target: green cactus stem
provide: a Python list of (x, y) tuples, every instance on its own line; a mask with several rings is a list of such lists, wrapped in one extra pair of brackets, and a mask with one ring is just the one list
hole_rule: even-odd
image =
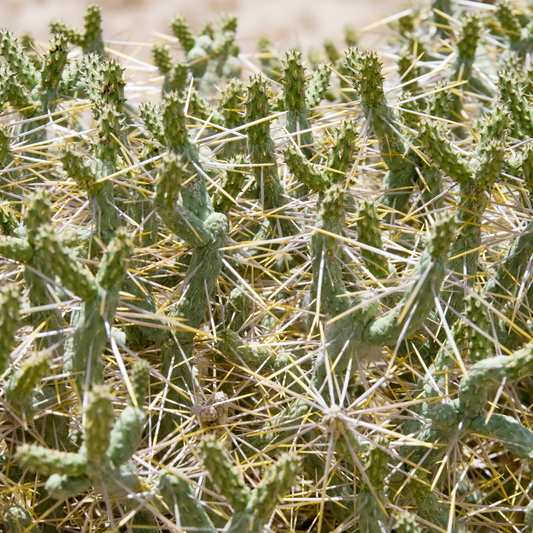
[[(476, 14), (468, 14), (463, 19), (463, 23), (457, 45), (457, 58), (454, 67), (454, 72), (451, 78), (452, 82), (468, 82), (471, 76), (475, 57), (476, 50), (482, 28), (480, 17)], [(447, 114), (448, 118), (457, 122), (463, 122), (462, 109), (463, 111), (462, 96), (463, 91), (461, 87), (456, 87), (452, 93), (452, 105)]]
[[(243, 106), (245, 95), (244, 83), (239, 79), (231, 79), (224, 88), (221, 97), (217, 110), (219, 114), (223, 117), (223, 123), (224, 127), (231, 130), (239, 127), (244, 124), (244, 113)], [(246, 153), (246, 139), (244, 136), (236, 138), (232, 137), (223, 145), (223, 155), (228, 161), (237, 156)]]
[[(277, 163), (274, 153), (276, 148), (270, 134), (270, 125), (268, 118), (270, 110), (268, 101), (266, 80), (259, 75), (250, 77), (245, 105), (245, 121), (252, 124), (247, 128), (248, 140), (248, 147), (250, 162), (253, 166), (252, 170), (263, 208), (267, 212), (275, 210), (277, 214), (283, 214), (282, 209), (288, 204), (288, 200), (285, 196), (279, 177)], [(290, 235), (297, 231), (292, 221), (281, 218), (277, 220), (270, 220), (270, 225), (276, 234), (280, 232), (274, 230), (278, 224), (282, 235)]]
[(13, 286), (8, 285), (0, 288), (0, 374), (3, 374), (9, 364), (9, 360), (15, 336), (19, 326), (20, 296)]
[[(473, 284), (475, 274), (478, 270), (479, 249), (481, 245), (481, 233), (482, 217), (489, 200), (489, 196), (493, 187), (499, 178), (504, 164), (506, 140), (509, 120), (501, 107), (496, 107), (490, 116), (486, 119), (475, 154), (470, 179), (460, 184), (459, 194), (461, 199), (458, 208), (458, 219), (459, 225), (458, 237), (452, 249), (452, 259), (450, 263), (450, 270), (463, 276), (463, 282), (469, 285)], [(456, 291), (449, 302), (452, 307), (461, 311), (459, 302), (464, 298)]]
[(178, 39), (186, 54), (186, 58), (190, 69), (194, 78), (199, 78), (203, 77), (208, 67), (209, 57), (213, 50), (213, 40), (209, 35), (205, 34), (195, 37), (189, 25), (182, 15), (175, 15), (171, 22), (171, 28), (173, 33)]
[(432, 310), (435, 304), (434, 297), (439, 293), (442, 282), (444, 278), (448, 252), (455, 233), (454, 229), (455, 223), (450, 216), (443, 215), (432, 229), (432, 233), (426, 249), (420, 257), (411, 275), (418, 281), (409, 286), (404, 293), (401, 301), (390, 311), (383, 316), (371, 322), (366, 328), (363, 334), (363, 338), (368, 344), (390, 345), (396, 342), (401, 335), (407, 336), (417, 330)]
[(245, 340), (235, 331), (227, 330), (221, 332), (218, 348), (228, 360), (238, 365), (244, 365), (253, 370), (257, 370), (263, 368), (274, 371), (282, 370), (291, 364), (291, 360), (295, 360), (293, 355), (288, 353), (282, 353), (278, 354), (274, 351), (268, 348), (257, 347)]
[(50, 369), (50, 355), (46, 353), (35, 353), (22, 362), (20, 366), (9, 378), (5, 391), (5, 396), (6, 400), (10, 406), (18, 416), (29, 417), (33, 412), (33, 391), (42, 378), (46, 377)]
[(67, 175), (72, 178), (81, 189), (87, 192), (91, 201), (95, 203), (96, 210), (97, 234), (104, 244), (108, 244), (111, 240), (114, 234), (120, 225), (119, 211), (116, 209), (114, 197), (113, 184), (110, 180), (102, 181), (98, 179), (104, 177), (108, 174), (100, 175), (86, 160), (86, 158), (70, 149), (63, 151), (61, 161), (64, 169)]
[(367, 200), (363, 200), (359, 205), (356, 224), (358, 235), (358, 240), (368, 246), (379, 251), (375, 252), (365, 247), (360, 250), (366, 267), (372, 275), (379, 280), (387, 277), (396, 271), (390, 266), (386, 257), (378, 252), (383, 250), (383, 243), (381, 233), (380, 223), (375, 205)]
[(5, 58), (11, 69), (17, 76), (25, 88), (30, 92), (39, 83), (39, 75), (33, 64), (28, 58), (19, 42), (14, 38), (13, 34), (5, 29), (0, 30), (0, 54)]
[[(194, 184), (195, 174), (192, 174), (192, 164), (184, 162), (185, 157), (170, 154), (164, 162), (160, 171), (154, 201), (158, 213), (168, 228), (192, 247), (192, 254), (179, 302), (171, 312), (171, 316), (182, 319), (187, 326), (198, 329), (202, 323), (215, 289), (222, 264), (220, 249), (225, 242), (228, 229), (226, 215), (213, 211), (210, 198), (202, 202), (206, 190), (202, 178), (196, 177), (198, 185), (193, 189), (190, 185), (184, 188), (183, 183), (187, 181)], [(187, 331), (179, 331), (167, 342), (163, 352), (164, 369), (170, 380), (182, 385), (187, 390), (192, 390), (193, 386), (188, 361), (192, 354), (192, 344), (195, 334)], [(184, 398), (176, 394), (175, 390), (171, 388), (169, 399), (183, 402)]]
[(230, 167), (226, 171), (221, 180), (220, 184), (221, 190), (217, 190), (213, 195), (213, 204), (215, 211), (223, 213), (227, 215), (230, 211), (237, 203), (237, 198), (242, 191), (246, 183), (249, 179), (249, 170), (246, 166), (246, 160), (245, 156), (241, 154), (231, 159), (229, 163)]
[(8, 533), (22, 533), (30, 528), (35, 531), (40, 533), (42, 530), (40, 526), (36, 525), (30, 511), (19, 505), (12, 505), (3, 511), (1, 516), (2, 522)]
[(80, 388), (87, 387), (94, 383), (101, 382), (103, 369), (101, 357), (108, 338), (108, 331), (113, 322), (121, 286), (123, 282), (131, 253), (131, 243), (126, 232), (121, 230), (117, 231), (106, 252), (95, 276), (79, 264), (50, 227), (45, 225), (39, 230), (39, 247), (64, 285), (84, 302), (80, 310), (74, 317), (76, 329), (69, 353), (65, 356), (71, 359), (67, 366), (72, 368)]
[[(42, 62), (41, 70), (33, 76), (35, 70), (32, 65), (20, 80), (16, 73), (24, 62), (18, 57), (19, 53), (25, 54), (15, 45), (11, 47), (6, 45), (5, 49), (8, 56), (13, 62), (13, 68), (10, 61), (0, 69), (0, 105), (8, 102), (15, 108), (20, 111), (23, 117), (31, 120), (22, 124), (21, 131), (25, 137), (26, 144), (29, 146), (43, 142), (46, 138), (46, 127), (48, 120), (48, 114), (54, 112), (59, 101), (59, 89), (61, 85), (63, 72), (66, 66), (68, 49), (66, 39), (62, 34), (52, 40)], [(13, 54), (6, 51), (10, 47)], [(7, 34), (2, 34), (4, 41)], [(27, 76), (31, 76), (31, 81)]]
[(512, 134), (514, 138), (521, 139), (531, 138), (533, 132), (533, 109), (520, 86), (516, 84), (511, 73), (502, 69), (498, 74), (498, 85), (501, 95), (501, 100), (505, 105), (512, 119)]
[(250, 299), (240, 287), (236, 287), (231, 292), (228, 298), (227, 303), (224, 309), (225, 321), (225, 325), (235, 332), (238, 332), (245, 328), (246, 323), (247, 323), (252, 315), (252, 307)]
[(186, 87), (188, 72), (187, 64), (183, 62), (174, 61), (171, 55), (169, 46), (157, 43), (152, 46), (152, 57), (159, 71), (164, 77), (164, 81), (162, 87), (162, 95), (172, 91), (183, 91)]
[(320, 63), (310, 76), (306, 92), (306, 105), (308, 109), (311, 109), (317, 107), (325, 97), (330, 84), (331, 71), (327, 63)]
[(407, 147), (396, 129), (393, 125), (397, 120), (393, 111), (388, 105), (383, 89), (383, 77), (381, 73), (381, 63), (374, 52), (365, 52), (353, 47), (346, 54), (346, 68), (350, 71), (351, 81), (354, 88), (360, 96), (363, 112), (369, 121), (373, 132), (378, 139), (382, 160), (386, 164), (388, 171), (383, 181), (384, 196), (383, 205), (399, 213), (405, 213), (412, 190), (414, 184), (417, 180), (416, 168), (406, 155)]
[(388, 473), (388, 454), (381, 448), (386, 447), (386, 442), (381, 438), (379, 442), (380, 447), (375, 447), (369, 452), (365, 469), (366, 476), (370, 485), (366, 484), (357, 496), (356, 512), (358, 513), (360, 531), (367, 533), (380, 533), (383, 529), (387, 521), (387, 516), (383, 505), (384, 497), (385, 479)]
[(105, 46), (102, 34), (102, 16), (100, 6), (93, 4), (87, 6), (84, 16), (84, 26), (83, 30), (76, 29), (60, 21), (55, 21), (50, 24), (50, 29), (53, 33), (65, 35), (69, 42), (76, 46), (80, 46), (84, 54), (97, 53), (102, 57), (106, 57)]
[(533, 373), (533, 350), (530, 346), (508, 356), (495, 356), (483, 359), (475, 364), (470, 368), (466, 377), (462, 379), (459, 394), (459, 408), (464, 415), (473, 418), (478, 415), (485, 406), (492, 393), (504, 382), (509, 385)]
[(307, 158), (312, 157), (313, 153), (312, 147), (314, 143), (312, 132), (305, 130), (309, 130), (309, 109), (307, 106), (307, 85), (305, 77), (305, 70), (301, 60), (301, 53), (293, 50), (288, 52), (283, 62), (283, 79), (282, 77), (283, 89), (284, 107), (286, 111), (286, 126), (289, 133), (298, 133), (296, 140), (298, 145), (302, 147), (302, 151)]
[(56, 499), (70, 498), (77, 495), (92, 486), (113, 498), (125, 498), (129, 492), (135, 491), (138, 484), (128, 464), (140, 441), (144, 422), (144, 412), (141, 401), (145, 393), (139, 389), (147, 384), (148, 365), (143, 362), (134, 365), (132, 373), (132, 382), (137, 395), (135, 400), (140, 407), (129, 405), (115, 422), (112, 396), (105, 386), (97, 385), (88, 395), (84, 416), (84, 446), (76, 453), (62, 452), (48, 449), (36, 444), (25, 444), (18, 447), (17, 458), (22, 466), (44, 476), (49, 476), (45, 486), (50, 495)]
[[(28, 197), (26, 217), (25, 223), (27, 236), (24, 240), (14, 237), (0, 236), (0, 254), (4, 257), (24, 264), (24, 277), (29, 293), (30, 306), (37, 308), (47, 306), (54, 303), (49, 287), (49, 280), (53, 279), (53, 270), (45, 255), (39, 249), (37, 243), (39, 228), (42, 222), (50, 219), (50, 206), (48, 197), (42, 190)], [(61, 356), (63, 352), (60, 332), (63, 328), (63, 322), (59, 310), (54, 309), (39, 311), (31, 314), (30, 321), (34, 328), (39, 328), (44, 322), (44, 331), (57, 332), (45, 337), (36, 344), (35, 349), (39, 351), (47, 347), (52, 347), (57, 355)]]
[[(201, 442), (200, 449), (207, 469), (219, 491), (226, 497), (233, 508), (234, 513), (224, 528), (223, 532), (252, 533), (261, 533), (280, 499), (295, 485), (300, 468), (300, 459), (293, 454), (283, 454), (277, 463), (268, 468), (259, 484), (252, 490), (245, 486), (243, 476), (234, 466), (218, 442), (212, 438), (207, 437)], [(179, 471), (171, 471), (160, 476), (160, 491), (165, 502), (177, 516), (182, 527), (196, 527), (209, 532), (215, 530), (205, 510), (194, 497), (190, 485)]]

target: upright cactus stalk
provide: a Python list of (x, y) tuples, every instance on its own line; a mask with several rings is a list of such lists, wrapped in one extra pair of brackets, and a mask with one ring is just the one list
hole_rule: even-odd
[(11, 286), (5, 286), (0, 291), (0, 374), (3, 374), (8, 366), (11, 352), (17, 330), (19, 325), (20, 298), (15, 288)]
[(94, 383), (100, 383), (103, 378), (103, 367), (101, 356), (104, 350), (117, 307), (120, 289), (124, 279), (131, 254), (131, 242), (126, 232), (119, 230), (109, 245), (95, 277), (77, 261), (65, 247), (61, 239), (56, 236), (51, 226), (45, 225), (39, 229), (38, 240), (38, 247), (56, 274), (67, 289), (71, 291), (83, 301), (82, 307), (76, 314), (74, 320), (76, 331), (66, 357), (67, 367), (74, 373), (80, 389), (88, 388)]
[(25, 264), (24, 275), (29, 292), (29, 297), (31, 306), (38, 309), (43, 307), (47, 310), (40, 310), (31, 314), (31, 322), (34, 328), (43, 327), (47, 330), (55, 333), (39, 341), (36, 346), (36, 350), (42, 350), (45, 346), (54, 347), (56, 354), (61, 355), (63, 351), (60, 342), (60, 332), (63, 327), (63, 322), (59, 311), (49, 305), (54, 303), (48, 286), (53, 277), (52, 265), (48, 262), (45, 254), (39, 249), (38, 242), (39, 227), (43, 221), (50, 220), (50, 205), (47, 195), (41, 191), (31, 196), (28, 200), (26, 219), (26, 239), (7, 236), (0, 237), (0, 254), (4, 257)]
[(28, 146), (41, 143), (46, 139), (46, 126), (49, 119), (47, 115), (54, 112), (59, 100), (59, 90), (61, 86), (63, 73), (67, 63), (67, 41), (63, 35), (58, 35), (52, 40), (43, 60), (40, 72), (35, 72), (34, 66), (28, 66), (23, 50), (14, 42), (8, 43), (11, 39), (9, 34), (3, 33), (1, 37), (5, 43), (1, 52), (6, 54), (7, 63), (0, 68), (0, 103), (3, 105), (8, 102), (15, 108), (20, 111), (26, 122), (22, 125), (21, 133), (25, 135), (25, 141)]
[(102, 57), (106, 57), (105, 46), (102, 34), (102, 16), (100, 6), (93, 4), (87, 6), (84, 16), (84, 26), (83, 30), (76, 29), (60, 21), (55, 21), (50, 24), (50, 29), (53, 33), (60, 34), (64, 34), (70, 43), (76, 46), (80, 46), (84, 54), (97, 53)]
[[(451, 79), (452, 82), (469, 82), (472, 76), (472, 72), (476, 50), (481, 31), (481, 22), (477, 14), (465, 16), (457, 45), (457, 58), (453, 68), (455, 69)], [(447, 117), (456, 122), (463, 122), (464, 118), (462, 114), (463, 107), (462, 100), (463, 87), (461, 86), (455, 89), (452, 94), (452, 104)]]
[[(267, 211), (282, 209), (289, 202), (284, 193), (279, 177), (277, 163), (274, 153), (276, 148), (270, 134), (270, 126), (268, 118), (270, 110), (268, 101), (266, 80), (259, 76), (255, 76), (250, 79), (247, 91), (247, 98), (245, 104), (245, 122), (253, 124), (248, 127), (248, 149), (250, 157), (250, 162), (253, 166), (253, 173), (263, 208)], [(294, 226), (288, 222), (281, 219), (279, 223), (283, 234), (291, 234), (294, 230)], [(270, 224), (275, 228), (277, 223), (273, 222)]]
[(388, 169), (383, 182), (384, 195), (383, 204), (396, 213), (406, 213), (413, 186), (417, 179), (416, 169), (406, 152), (408, 148), (394, 124), (397, 120), (393, 111), (388, 105), (383, 88), (383, 77), (381, 73), (381, 64), (375, 53), (352, 48), (346, 53), (346, 65), (352, 78), (352, 83), (354, 88), (360, 96), (363, 110), (373, 132), (377, 137), (382, 158)]
[[(186, 163), (185, 157), (172, 154), (165, 161), (160, 171), (154, 201), (158, 212), (168, 228), (187, 243), (193, 250), (180, 298), (170, 315), (183, 321), (187, 327), (196, 330), (200, 327), (209, 308), (211, 298), (215, 290), (222, 263), (220, 248), (224, 245), (228, 229), (226, 216), (213, 210), (210, 198), (206, 196), (205, 181), (200, 172), (195, 172), (192, 162)], [(165, 344), (162, 355), (165, 374), (173, 384), (185, 389), (190, 394), (194, 388), (190, 367), (195, 333), (188, 329), (172, 335)], [(169, 392), (171, 400), (183, 402), (184, 398), (172, 388)], [(190, 406), (190, 400), (185, 400), (186, 404)], [(187, 181), (190, 186), (183, 186)]]
[(309, 111), (306, 98), (307, 86), (305, 78), (305, 70), (301, 61), (301, 54), (296, 51), (291, 51), (287, 55), (283, 63), (283, 88), (284, 106), (287, 113), (286, 120), (288, 133), (298, 133), (296, 138), (297, 144), (303, 147), (302, 150), (309, 159), (312, 155), (312, 146), (314, 143), (312, 134), (309, 130)]

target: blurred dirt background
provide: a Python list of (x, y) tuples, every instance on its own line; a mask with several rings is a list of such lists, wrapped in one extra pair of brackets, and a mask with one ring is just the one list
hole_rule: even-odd
[[(104, 36), (113, 40), (146, 43), (162, 40), (152, 32), (169, 33), (169, 21), (175, 13), (182, 13), (195, 29), (199, 29), (203, 22), (214, 19), (218, 12), (223, 11), (237, 14), (239, 18), (238, 38), (242, 52), (253, 52), (258, 36), (266, 35), (284, 48), (296, 45), (306, 51), (311, 45), (318, 46), (325, 38), (341, 42), (343, 27), (347, 24), (362, 28), (403, 8), (408, 0), (187, 0), (100, 0), (104, 17)], [(81, 25), (83, 13), (88, 2), (83, 0), (0, 0), (0, 27), (6, 27), (18, 36), (23, 32), (30, 32), (38, 41), (46, 42), (49, 38), (48, 22), (56, 18), (77, 26)], [(379, 41), (379, 28), (363, 39), (368, 46)]]

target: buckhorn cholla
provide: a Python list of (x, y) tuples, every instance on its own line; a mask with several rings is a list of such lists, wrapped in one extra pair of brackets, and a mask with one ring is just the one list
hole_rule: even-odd
[(180, 14), (169, 24), (173, 35), (152, 47), (152, 60), (116, 50), (102, 35), (100, 7), (88, 6), (83, 30), (52, 22), (54, 36), (45, 52), (27, 35), (17, 39), (5, 29), (0, 34), (0, 164), (0, 518), (4, 531), (290, 531), (532, 531), (532, 373), (533, 226), (531, 221), (533, 108), (530, 58), (533, 42), (530, 10), (504, 0), (494, 5), (437, 1), (430, 7), (411, 7), (388, 19), (389, 40), (382, 53), (359, 48), (353, 28), (347, 28), (345, 50), (328, 40), (321, 49), (281, 52), (263, 38), (254, 57), (242, 55), (236, 40), (237, 18), (224, 14), (195, 32)]

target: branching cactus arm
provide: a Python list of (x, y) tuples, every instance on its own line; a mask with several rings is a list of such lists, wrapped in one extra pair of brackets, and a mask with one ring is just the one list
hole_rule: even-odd
[(471, 433), (485, 437), (499, 440), (509, 451), (521, 459), (530, 459), (533, 446), (533, 431), (523, 425), (515, 419), (509, 416), (496, 413), (493, 413), (489, 421), (485, 422), (486, 416), (478, 416), (472, 422), (469, 428)]
[[(124, 279), (132, 250), (131, 242), (125, 230), (118, 230), (102, 260), (95, 278), (74, 259), (70, 257), (64, 246), (51, 229), (46, 227), (41, 228), (42, 250), (51, 255), (49, 259), (56, 273), (67, 287), (71, 288), (85, 301), (76, 319), (77, 329), (73, 339), (72, 368), (77, 374), (78, 384), (97, 382), (102, 380), (102, 368), (100, 358), (108, 338), (106, 324), (111, 325), (114, 319), (120, 289)], [(57, 252), (57, 261), (54, 256)]]
[(111, 183), (98, 183), (97, 181), (99, 176), (95, 170), (87, 163), (85, 158), (70, 149), (66, 149), (63, 153), (61, 160), (64, 168), (68, 176), (74, 180), (80, 188), (87, 192), (91, 200), (95, 201), (98, 207), (97, 230), (98, 234), (104, 243), (108, 244), (112, 238), (113, 234), (120, 225), (119, 212), (116, 207), (113, 192), (113, 188)]
[(379, 439), (378, 445), (369, 451), (365, 467), (365, 473), (368, 481), (358, 495), (356, 504), (359, 517), (359, 525), (361, 533), (379, 533), (387, 528), (386, 524), (388, 519), (384, 504), (385, 500), (384, 495), (385, 479), (388, 473), (388, 454), (382, 449), (387, 444), (383, 439)]
[(33, 411), (33, 391), (42, 379), (47, 376), (50, 369), (50, 355), (46, 353), (42, 353), (38, 352), (28, 357), (10, 377), (5, 390), (5, 398), (13, 410), (20, 415), (27, 416), (31, 415)]
[(166, 141), (169, 151), (182, 156), (189, 162), (189, 175), (187, 180), (184, 184), (181, 192), (184, 206), (204, 221), (213, 211), (212, 201), (207, 189), (205, 177), (205, 171), (200, 164), (200, 155), (196, 146), (189, 138), (185, 117), (184, 100), (178, 93), (173, 92), (166, 95), (161, 104), (161, 112)]
[(83, 266), (76, 259), (67, 249), (63, 240), (58, 237), (50, 224), (41, 226), (38, 236), (37, 248), (48, 260), (52, 262), (55, 273), (59, 276), (64, 286), (78, 296), (84, 301), (89, 301), (97, 297), (97, 285), (91, 273)]
[(245, 509), (249, 502), (251, 497), (251, 490), (245, 485), (243, 475), (233, 464), (227, 454), (213, 437), (205, 437), (200, 444), (200, 451), (204, 462), (215, 485), (221, 493), (229, 502), (236, 512), (241, 512)]
[(369, 324), (364, 331), (363, 338), (368, 344), (386, 345), (395, 344), (400, 337), (412, 334), (418, 329), (435, 306), (434, 299), (439, 293), (445, 274), (447, 254), (454, 236), (454, 222), (451, 216), (443, 215), (432, 229), (430, 239), (425, 250), (422, 254), (413, 271), (413, 276), (416, 281), (407, 288), (401, 301), (389, 312)]
[[(112, 402), (113, 398), (107, 387), (97, 384), (87, 396), (83, 422), (85, 437), (83, 445), (77, 453), (69, 453), (52, 450), (34, 444), (20, 446), (17, 451), (17, 458), (23, 466), (35, 472), (49, 477), (45, 486), (50, 495), (57, 500), (75, 496), (93, 486), (97, 489), (101, 489), (111, 498), (121, 499), (139, 486), (127, 463), (137, 447), (141, 436), (144, 419), (140, 414), (145, 412), (139, 407), (132, 407), (136, 411), (137, 419), (132, 423), (131, 410), (125, 409), (116, 423)], [(136, 402), (142, 403), (148, 380), (148, 366), (144, 361), (135, 365), (132, 372), (132, 383)]]
[(274, 153), (275, 149), (274, 143), (270, 135), (270, 124), (268, 117), (270, 111), (267, 92), (267, 82), (260, 75), (251, 77), (247, 92), (247, 98), (245, 104), (245, 121), (252, 124), (248, 127), (248, 148), (251, 162), (253, 166), (253, 172), (257, 188), (260, 192), (260, 197), (265, 210), (271, 210), (285, 206), (287, 202), (282, 185), (279, 178), (277, 163)]
[(324, 173), (320, 170), (304, 156), (296, 146), (289, 145), (284, 154), (285, 162), (293, 175), (299, 181), (314, 191), (323, 191), (328, 187), (328, 182), (324, 175)]
[(186, 20), (182, 15), (178, 14), (179, 15), (175, 15), (171, 22), (171, 28), (174, 35), (178, 38), (181, 45), (186, 52), (188, 52), (194, 47), (195, 43), (195, 37), (192, 30), (190, 26)]
[(55, 21), (50, 24), (50, 28), (53, 33), (61, 33), (65, 35), (71, 43), (77, 46), (81, 46), (84, 54), (96, 53), (105, 58), (105, 46), (103, 41), (101, 24), (102, 22), (101, 7), (95, 4), (91, 4), (87, 8), (84, 15), (84, 30), (75, 29), (61, 21)]
[(249, 178), (249, 169), (246, 168), (246, 160), (244, 154), (240, 154), (230, 160), (230, 167), (222, 177), (220, 185), (222, 190), (217, 190), (213, 196), (213, 203), (215, 211), (223, 213), (227, 215), (231, 209), (237, 204), (237, 197), (242, 191)]
[[(504, 162), (509, 119), (501, 106), (497, 106), (485, 120), (480, 133), (480, 137), (471, 167), (471, 177), (460, 185), (460, 199), (457, 216), (459, 224), (458, 235), (451, 251), (451, 256), (455, 258), (450, 261), (449, 266), (450, 270), (463, 278), (463, 282), (468, 285), (472, 285), (478, 270), (479, 250), (482, 246), (481, 237), (482, 217), (490, 198), (490, 194), (502, 171)], [(460, 303), (463, 298), (463, 290), (455, 290), (450, 301), (450, 307), (462, 311)]]
[(322, 312), (328, 316), (335, 316), (348, 309), (351, 304), (350, 299), (345, 297), (346, 293), (340, 257), (342, 246), (337, 238), (329, 234), (342, 235), (345, 225), (345, 196), (342, 184), (334, 184), (322, 195), (317, 219), (317, 230), (312, 234), (311, 243), (313, 276), (311, 290), (311, 297), (314, 301), (317, 312)]
[(512, 136), (518, 139), (524, 139), (533, 137), (533, 108), (526, 96), (521, 86), (516, 84), (514, 77), (511, 72), (502, 69), (498, 74), (498, 87), (500, 91), (501, 98), (507, 109), (513, 121), (512, 128)]
[(299, 146), (302, 146), (302, 151), (306, 157), (310, 158), (312, 155), (313, 136), (311, 131), (304, 131), (309, 129), (309, 124), (308, 120), (309, 112), (306, 99), (307, 85), (305, 78), (305, 70), (301, 60), (301, 53), (291, 49), (286, 55), (285, 59), (282, 63), (283, 67), (283, 76), (282, 80), (283, 86), (284, 106), (287, 113), (286, 118), (286, 126), (289, 133), (305, 132), (296, 136), (295, 140)]
[(359, 93), (364, 114), (370, 122), (372, 129), (378, 140), (382, 158), (389, 170), (382, 184), (385, 190), (384, 205), (400, 212), (406, 212), (407, 207), (413, 185), (416, 180), (416, 167), (405, 157), (407, 146), (394, 125), (397, 119), (393, 111), (388, 105), (383, 88), (383, 77), (381, 71), (381, 63), (374, 52), (362, 51), (356, 48), (351, 48), (346, 54), (346, 66), (352, 77), (353, 88)]
[(142, 436), (143, 427), (146, 420), (146, 414), (143, 408), (144, 400), (148, 389), (149, 379), (149, 364), (144, 360), (139, 360), (133, 365), (131, 377), (131, 382), (134, 395), (120, 415), (114, 425), (110, 435), (110, 442), (106, 453), (111, 462), (117, 467), (127, 462), (134, 454), (138, 446)]
[[(39, 228), (42, 223), (50, 220), (50, 208), (48, 196), (41, 191), (29, 196), (28, 201), (26, 219), (26, 239), (18, 239), (14, 237), (0, 236), (0, 254), (10, 259), (21, 262), (25, 265), (24, 276), (29, 293), (30, 304), (34, 307), (46, 306), (52, 303), (47, 280), (53, 278), (51, 266), (45, 255), (38, 250), (38, 241)], [(56, 308), (48, 311), (41, 311), (31, 314), (31, 322), (34, 327), (38, 327), (44, 322), (47, 328), (58, 331), (64, 326), (60, 313)], [(55, 350), (58, 355), (62, 355), (62, 346), (57, 344), (60, 339), (60, 335), (51, 335), (37, 344), (36, 348), (40, 349), (45, 346), (55, 346)]]
[(361, 248), (361, 253), (366, 267), (376, 279), (380, 279), (387, 278), (394, 270), (389, 264), (387, 258), (378, 252), (383, 250), (383, 245), (380, 222), (375, 204), (364, 199), (359, 205), (356, 224), (358, 233), (358, 238), (360, 242), (379, 251), (376, 252), (366, 248)]
[(20, 446), (17, 451), (17, 456), (22, 465), (32, 471), (37, 471), (45, 476), (49, 476), (53, 474), (78, 477), (84, 475), (87, 471), (88, 463), (86, 457), (79, 453), (70, 453), (47, 449), (38, 445), (32, 444), (25, 444)]
[(448, 132), (442, 124), (434, 119), (426, 119), (421, 122), (417, 138), (423, 153), (428, 156), (431, 162), (446, 175), (460, 183), (465, 183), (472, 178), (472, 171), (470, 167), (449, 139)]
[(165, 223), (167, 227), (191, 246), (196, 247), (206, 246), (210, 239), (209, 232), (203, 220), (185, 206), (180, 200), (181, 184), (193, 176), (190, 165), (184, 164), (182, 158), (174, 155), (169, 155), (160, 169), (159, 180), (156, 187), (155, 204), (158, 213)]
[[(248, 524), (240, 524), (236, 531), (259, 533), (261, 532), (270, 516), (274, 511), (278, 503), (291, 489), (296, 484), (297, 478), (301, 469), (301, 459), (294, 454), (287, 453), (280, 456), (277, 463), (269, 467), (259, 485), (253, 490), (247, 507), (243, 512), (244, 515), (248, 515)], [(235, 515), (231, 522), (226, 527), (226, 531), (234, 531), (230, 524), (236, 523)]]
[(25, 240), (19, 238), (8, 236), (0, 236), (0, 255), (8, 259), (25, 264), (29, 264), (34, 256), (34, 251), (30, 243)]
[[(481, 20), (477, 14), (467, 14), (463, 20), (463, 24), (457, 45), (457, 58), (454, 67), (453, 81), (469, 81), (472, 73), (476, 50), (482, 29), (481, 24)], [(461, 113), (463, 107), (462, 100), (462, 86), (455, 88), (452, 94), (452, 105), (448, 113), (448, 117), (452, 120), (459, 122), (463, 122), (464, 118)]]
[(507, 298), (514, 296), (518, 286), (516, 282), (524, 276), (526, 266), (533, 252), (533, 222), (530, 222), (519, 234), (507, 251), (503, 261), (496, 267), (492, 276), (487, 285), (486, 294), (495, 298), (498, 303), (503, 304)]
[(462, 379), (459, 395), (460, 410), (467, 416), (473, 418), (485, 407), (490, 396), (503, 383), (510, 385), (517, 381), (533, 374), (533, 348), (527, 347), (509, 356), (496, 356), (481, 360), (471, 367), (466, 377)]
[(18, 81), (17, 77), (10, 69), (7, 65), (0, 65), (0, 102), (2, 105), (8, 102), (17, 109), (22, 110), (21, 113), (25, 118), (31, 118), (35, 113), (35, 109), (38, 105), (27, 91), (24, 85)]
[(184, 477), (182, 473), (176, 470), (171, 470), (160, 475), (159, 482), (159, 489), (162, 497), (169, 509), (175, 516), (181, 526), (185, 528), (190, 527), (206, 533), (215, 533), (215, 528), (205, 509), (196, 497), (189, 482)]
[(13, 34), (5, 29), (0, 30), (0, 53), (6, 60), (10, 67), (27, 89), (32, 90), (37, 84), (39, 80), (39, 76), (33, 64), (28, 58), (19, 42), (14, 38)]
[(306, 104), (308, 109), (311, 109), (319, 105), (326, 95), (330, 83), (331, 71), (327, 63), (320, 63), (312, 74), (309, 80), (308, 87), (306, 93)]
[(18, 291), (12, 286), (8, 285), (0, 288), (0, 374), (3, 374), (8, 365), (10, 356), (14, 342), (15, 335), (19, 326), (20, 297)]

